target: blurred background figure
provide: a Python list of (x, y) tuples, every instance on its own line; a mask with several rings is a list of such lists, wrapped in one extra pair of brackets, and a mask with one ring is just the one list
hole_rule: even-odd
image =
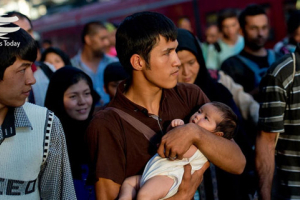
[(240, 24), (242, 32), (244, 36), (245, 46), (241, 52), (237, 55), (231, 57), (224, 61), (220, 69), (230, 76), (237, 83), (238, 83), (244, 87), (245, 91), (252, 95), (257, 101), (258, 97), (258, 87), (261, 79), (264, 75), (270, 65), (281, 56), (277, 54), (271, 49), (266, 49), (265, 45), (268, 39), (270, 29), (268, 16), (262, 7), (255, 4), (253, 4), (246, 7), (241, 13), (239, 17)]
[(112, 100), (116, 93), (117, 87), (119, 83), (129, 77), (127, 73), (123, 67), (120, 62), (114, 62), (109, 64), (108, 64), (104, 72), (104, 88), (105, 92), (109, 95), (110, 99), (111, 100)]
[(109, 102), (109, 96), (104, 90), (104, 71), (107, 65), (112, 62), (118, 61), (119, 60), (115, 57), (110, 56), (105, 53), (106, 49), (110, 47), (109, 34), (105, 25), (105, 24), (99, 21), (95, 21), (85, 24), (83, 30), (81, 40), (82, 38), (83, 47), (71, 60), (72, 66), (76, 67), (80, 69), (90, 76), (93, 82), (94, 88), (101, 97), (101, 106)]
[(178, 28), (186, 29), (187, 30), (193, 33), (193, 31), (190, 19), (186, 16), (183, 16), (179, 18), (177, 24)]
[[(25, 30), (28, 33), (35, 39), (33, 31), (33, 26), (31, 20), (25, 15), (19, 12), (15, 11), (12, 11), (5, 14), (9, 17), (16, 16), (20, 19), (18, 21), (14, 22), (17, 25), (21, 28)], [(37, 57), (37, 61), (40, 57), (40, 46), (37, 40), (36, 41), (36, 42), (38, 46)], [(36, 71), (37, 69), (36, 63), (35, 63), (31, 65), (33, 71)]]
[(42, 45), (42, 49), (45, 50), (50, 47), (52, 47), (52, 41), (49, 39), (45, 39), (44, 41), (43, 39)]
[(45, 99), (46, 93), (48, 87), (49, 81), (55, 71), (67, 65), (71, 65), (70, 59), (69, 59), (68, 55), (58, 48), (50, 47), (43, 52), (41, 57), (41, 61), (39, 63), (39, 68), (34, 72), (34, 76), (36, 80), (36, 85), (35, 83), (32, 87), (31, 93), (29, 97), (29, 102), (33, 103), (37, 105), (44, 106)]
[(243, 48), (244, 46), (244, 41), (243, 37), (239, 34), (240, 28), (237, 11), (236, 9), (235, 9), (230, 8), (222, 10), (218, 15), (218, 17), (217, 21), (219, 29), (221, 33), (221, 37), (218, 43), (220, 47), (219, 52), (216, 48), (217, 53), (209, 51), (207, 54), (206, 63), (208, 64), (209, 68), (209, 69), (213, 69), (216, 70), (220, 69), (222, 62), (231, 56), (238, 54)]
[(20, 19), (19, 20), (15, 22), (14, 23), (23, 29), (28, 33), (34, 38), (33, 32), (33, 28), (31, 20), (25, 15), (19, 12), (15, 11), (11, 11), (11, 12), (6, 13), (6, 16), (10, 17), (12, 16), (16, 16)]
[[(215, 24), (209, 24), (206, 29), (205, 32), (205, 40), (201, 45), (201, 46), (203, 53), (204, 58), (206, 62), (206, 65), (208, 69), (213, 69), (217, 68), (215, 66), (217, 65), (216, 60), (212, 60), (217, 57), (221, 50), (220, 46), (218, 42), (220, 38), (220, 34), (218, 26)], [(212, 58), (208, 58), (209, 55)]]
[(61, 122), (65, 133), (66, 141), (70, 163), (73, 178), (77, 199), (82, 200), (95, 199), (94, 190), (92, 186), (87, 186), (85, 181), (88, 173), (88, 160), (87, 145), (84, 141), (84, 133), (92, 117), (96, 102), (99, 101), (99, 95), (94, 91), (92, 82), (89, 76), (79, 69), (70, 66), (66, 66), (56, 71), (51, 78), (46, 96), (45, 105), (48, 109), (54, 112)]
[(111, 23), (107, 22), (106, 21), (105, 25), (109, 34), (108, 38), (110, 43), (109, 47), (106, 49), (106, 53), (111, 56), (117, 56), (117, 53), (115, 47), (115, 41), (116, 43), (115, 37), (117, 29), (115, 25)]
[(219, 38), (220, 38), (220, 34), (218, 26), (215, 24), (211, 24), (209, 25), (208, 25), (205, 31), (205, 42), (209, 44), (216, 44), (214, 43), (218, 42)]
[(275, 52), (282, 54), (287, 54), (295, 51), (297, 43), (299, 43), (300, 41), (300, 10), (295, 10), (290, 16), (287, 22), (287, 31), (288, 35), (281, 41), (275, 44), (274, 49)]

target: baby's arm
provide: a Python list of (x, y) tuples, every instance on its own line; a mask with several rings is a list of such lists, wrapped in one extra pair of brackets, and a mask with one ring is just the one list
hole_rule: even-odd
[(133, 176), (126, 178), (121, 187), (120, 193), (119, 196), (119, 200), (131, 200), (135, 198), (138, 190), (139, 190), (140, 181), (141, 177), (141, 175), (135, 175), (137, 176)]

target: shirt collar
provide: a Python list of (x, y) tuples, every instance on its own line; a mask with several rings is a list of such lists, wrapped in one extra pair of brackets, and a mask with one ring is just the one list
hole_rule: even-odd
[(22, 106), (20, 107), (15, 108), (14, 114), (15, 118), (15, 127), (31, 127), (31, 129), (33, 129), (31, 124), (25, 111), (23, 107)]
[(0, 131), (0, 145), (4, 140), (5, 138), (12, 137), (16, 135), (16, 128), (21, 127), (29, 127), (32, 129), (33, 129), (31, 124), (27, 116), (23, 107), (19, 107), (15, 108), (9, 108), (2, 125), (1, 124)]
[[(119, 104), (120, 102), (120, 106), (130, 110), (139, 111), (143, 113), (148, 116), (149, 114), (147, 109), (129, 100), (124, 94), (126, 86), (126, 84), (130, 84), (127, 78), (126, 80), (122, 81), (118, 86), (115, 98), (112, 100), (112, 104)], [(162, 105), (167, 97), (167, 89), (163, 89), (159, 110), (163, 109), (162, 108)], [(124, 106), (125, 105), (127, 106)]]

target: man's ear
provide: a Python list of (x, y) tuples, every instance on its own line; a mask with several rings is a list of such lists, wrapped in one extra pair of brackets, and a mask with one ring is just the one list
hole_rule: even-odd
[(91, 39), (89, 35), (85, 35), (84, 38), (84, 40), (87, 45), (91, 45)]
[(130, 60), (131, 64), (134, 69), (134, 70), (138, 70), (138, 71), (142, 70), (143, 66), (144, 66), (144, 62), (145, 62), (143, 58), (139, 55), (137, 54), (135, 54), (131, 56)]
[(224, 133), (222, 132), (215, 132), (216, 135), (219, 136), (223, 137)]

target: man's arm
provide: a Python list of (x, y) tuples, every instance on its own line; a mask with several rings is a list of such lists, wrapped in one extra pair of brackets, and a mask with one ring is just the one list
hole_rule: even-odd
[(275, 143), (276, 137), (278, 133), (273, 133), (261, 131), (257, 136), (256, 141), (256, 159), (255, 157), (256, 170), (258, 174), (259, 182), (259, 193), (260, 199), (265, 200), (270, 200), (271, 198), (271, 191), (274, 172), (275, 164), (275, 158), (274, 160), (275, 152)]
[(158, 150), (158, 154), (162, 157), (173, 157), (177, 156), (179, 160), (182, 159), (183, 155), (189, 148), (193, 143), (207, 158), (207, 159), (213, 163), (220, 168), (230, 173), (237, 174), (241, 174), (243, 171), (246, 163), (246, 159), (238, 145), (232, 140), (229, 140), (218, 136), (204, 129), (193, 123), (189, 123), (189, 124), (177, 127), (169, 132), (163, 137), (160, 145)]
[(121, 185), (118, 184), (111, 180), (103, 178), (99, 178), (99, 179), (95, 184), (95, 189), (96, 199), (99, 200), (116, 199), (118, 196), (120, 189)]
[(47, 159), (45, 163), (42, 167), (43, 169), (40, 173), (40, 195), (42, 199), (54, 199), (77, 200), (74, 188), (72, 176), (69, 161), (63, 128), (62, 128), (61, 124), (56, 116), (54, 116), (53, 124), (52, 126), (50, 140), (49, 151)]

